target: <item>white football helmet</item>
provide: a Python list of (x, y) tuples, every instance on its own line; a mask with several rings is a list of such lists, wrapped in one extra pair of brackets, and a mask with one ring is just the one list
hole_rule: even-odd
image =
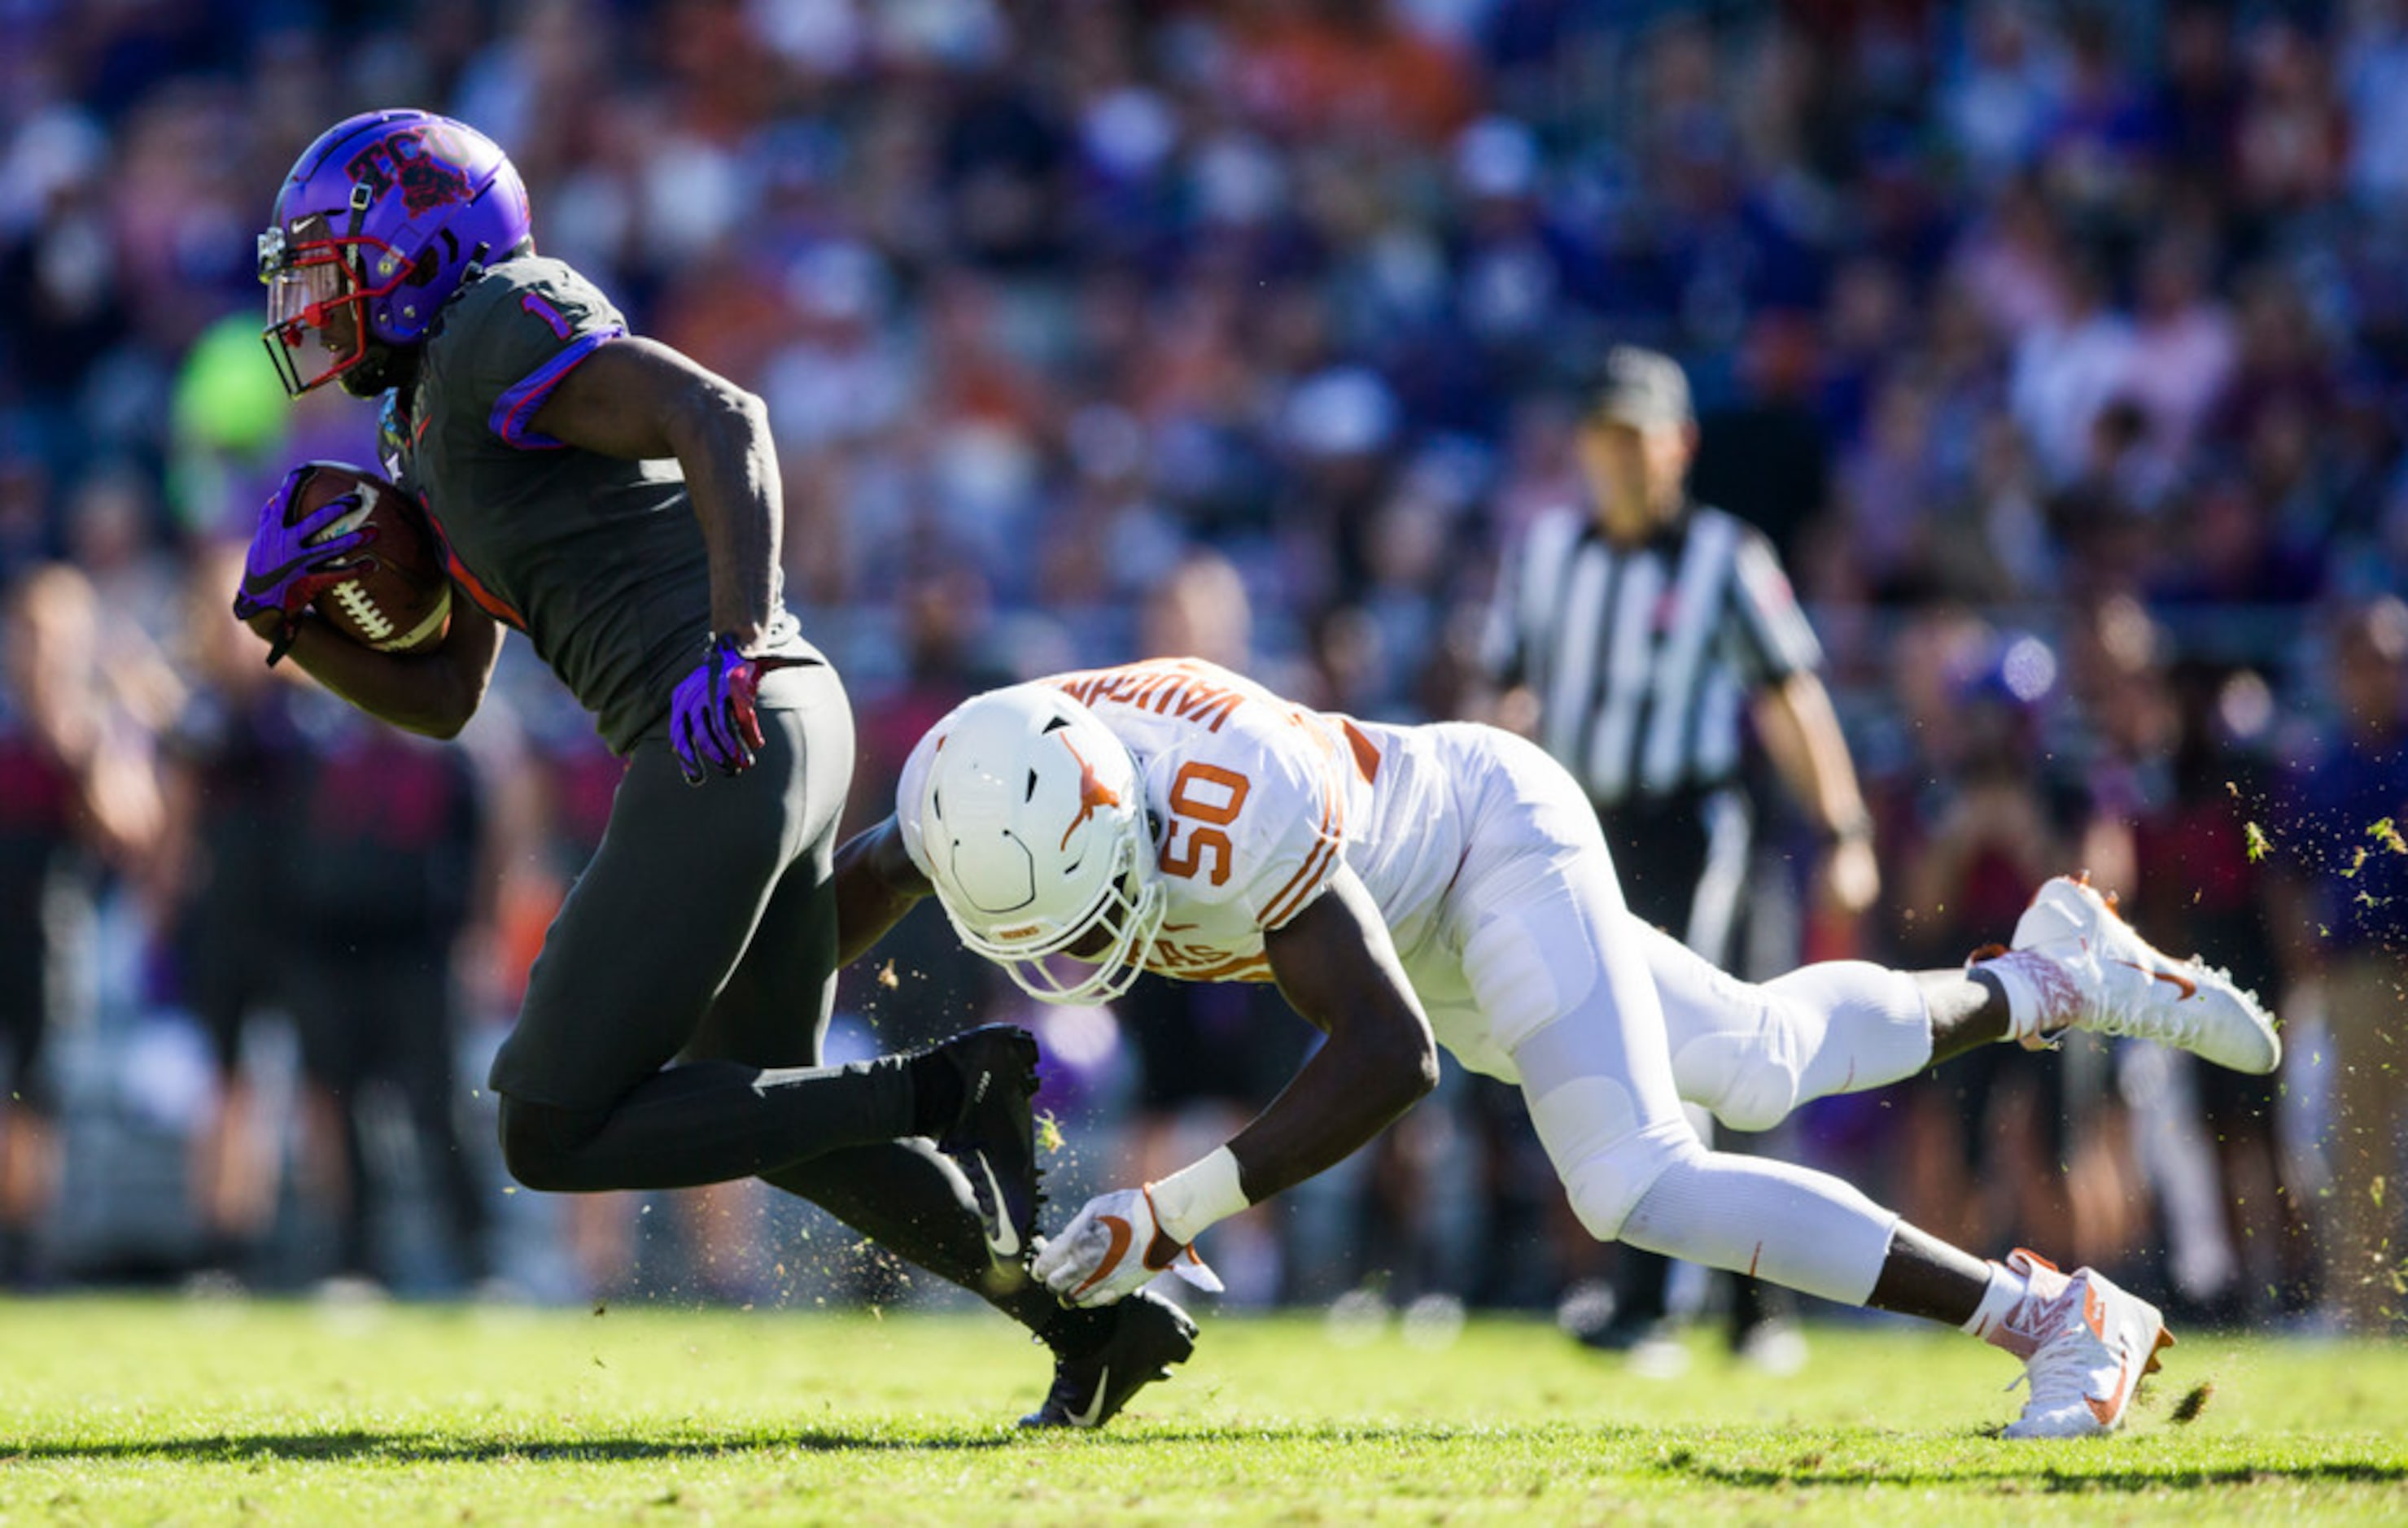
[(916, 801), (898, 802), (898, 821), (915, 858), (927, 869), (951, 924), (967, 947), (1000, 964), (1023, 990), (1047, 1003), (1080, 1004), (1110, 1001), (1134, 984), (1164, 916), (1167, 894), (1157, 876), (1141, 775), (1130, 751), (1086, 707), (1054, 686), (1029, 683), (992, 692), (965, 703), (931, 730), (931, 754)]

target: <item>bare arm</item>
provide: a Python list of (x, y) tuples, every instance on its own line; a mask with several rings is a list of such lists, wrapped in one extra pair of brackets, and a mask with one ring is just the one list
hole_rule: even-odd
[(838, 966), (848, 965), (865, 954), (933, 888), (910, 859), (895, 819), (891, 816), (844, 842), (836, 852), (835, 889), (838, 912)]
[(1342, 867), (1327, 892), (1282, 928), (1265, 935), (1266, 950), (1283, 997), (1328, 1037), (1281, 1093), (1229, 1143), (1248, 1202), (1257, 1203), (1326, 1169), (1355, 1151), (1435, 1087), (1439, 1077), (1436, 1047), (1428, 1023), (1401, 969), (1383, 918), (1354, 871)]
[(783, 518), (781, 484), (763, 401), (667, 346), (633, 336), (599, 346), (566, 375), (538, 409), (531, 428), (574, 447), (629, 461), (674, 458), (680, 464), (709, 550), (712, 632), (736, 638), (741, 651), (752, 653), (768, 623), (779, 597), (781, 536)]
[(1860, 914), (1879, 893), (1879, 873), (1870, 836), (1870, 821), (1848, 748), (1825, 686), (1813, 673), (1798, 672), (1759, 696), (1753, 712), (1768, 752), (1791, 793), (1832, 842), (1822, 876), (1826, 894), (1841, 910)]
[(1817, 825), (1834, 833), (1865, 821), (1867, 812), (1848, 747), (1825, 686), (1813, 673), (1799, 672), (1761, 694), (1755, 705), (1755, 717), (1768, 751), (1791, 792)]
[[(314, 678), (351, 705), (405, 730), (437, 738), (455, 737), (479, 707), (489, 686), (502, 639), (502, 627), (455, 589), (445, 639), (431, 651), (413, 654), (382, 654), (335, 631), (313, 614), (304, 613), (289, 656)], [(248, 622), (255, 633), (271, 641), (281, 616), (267, 610)]]
[[(1282, 928), (1265, 934), (1265, 948), (1282, 993), (1328, 1037), (1273, 1101), (1223, 1149), (1141, 1191), (1156, 1229), (1140, 1263), (1146, 1269), (1167, 1269), (1208, 1225), (1324, 1171), (1356, 1151), (1437, 1084), (1437, 1050), (1429, 1025), (1399, 965), (1383, 919), (1356, 874), (1342, 867), (1326, 893)], [(1081, 1230), (1111, 1195), (1092, 1204), (1039, 1258), (1035, 1269), (1057, 1293), (1082, 1294), (1100, 1276), (1093, 1267), (1118, 1268), (1118, 1250), (1082, 1256)]]

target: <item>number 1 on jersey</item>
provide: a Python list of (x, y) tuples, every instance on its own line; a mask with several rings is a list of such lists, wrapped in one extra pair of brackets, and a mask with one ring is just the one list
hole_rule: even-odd
[(1233, 845), (1223, 829), (1236, 819), (1251, 788), (1247, 777), (1197, 760), (1181, 765), (1167, 797), (1173, 813), (1157, 863), (1165, 873), (1191, 878), (1211, 860), (1208, 878), (1214, 886), (1225, 884), (1230, 876)]
[(550, 327), (556, 337), (565, 340), (571, 338), (572, 331), (568, 321), (551, 303), (538, 294), (530, 293), (522, 295), (521, 306), (523, 310), (539, 318)]

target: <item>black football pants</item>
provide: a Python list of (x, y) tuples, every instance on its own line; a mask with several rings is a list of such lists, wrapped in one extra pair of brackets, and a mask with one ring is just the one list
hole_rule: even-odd
[(831, 867), (855, 750), (850, 707), (833, 668), (821, 663), (768, 675), (759, 693), (765, 743), (752, 770), (686, 785), (661, 729), (633, 750), (602, 841), (548, 933), (516, 1025), (493, 1064), (490, 1084), (502, 1098), (504, 1152), (514, 1175), (532, 1187), (567, 1192), (684, 1187), (754, 1176), (818, 1203), (903, 1257), (973, 1290), (989, 1265), (974, 1207), (954, 1174), (914, 1132), (912, 1086), (895, 1058), (835, 1068), (817, 1064), (835, 994), (837, 919)]

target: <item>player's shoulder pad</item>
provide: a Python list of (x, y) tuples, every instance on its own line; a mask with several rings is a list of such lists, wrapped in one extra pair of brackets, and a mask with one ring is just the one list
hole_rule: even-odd
[(559, 443), (532, 432), (531, 422), (552, 385), (595, 348), (627, 332), (622, 317), (602, 293), (565, 263), (539, 257), (522, 257), (492, 266), (466, 287), (449, 307), (426, 355), (427, 375), (443, 411), (473, 419), (511, 446), (523, 449), (550, 448)]
[(566, 263), (543, 257), (530, 256), (505, 261), (485, 270), (447, 306), (428, 350), (437, 362), (473, 366), (487, 357), (507, 356), (514, 359), (567, 345), (582, 335), (608, 329), (624, 330), (624, 317), (599, 290)]
[(571, 321), (595, 317), (613, 323), (622, 321), (620, 313), (602, 292), (568, 264), (545, 256), (528, 255), (507, 260), (487, 267), (462, 290), (445, 317), (446, 329), (504, 313), (537, 313), (530, 297), (547, 305)]
[(1279, 927), (1317, 896), (1344, 857), (1346, 798), (1344, 784), (1323, 740), (1282, 708), (1248, 707), (1220, 730), (1196, 733), (1146, 762), (1148, 804), (1157, 817), (1158, 865), (1181, 881), (1181, 894), (1201, 903), (1241, 907), (1264, 929)]

